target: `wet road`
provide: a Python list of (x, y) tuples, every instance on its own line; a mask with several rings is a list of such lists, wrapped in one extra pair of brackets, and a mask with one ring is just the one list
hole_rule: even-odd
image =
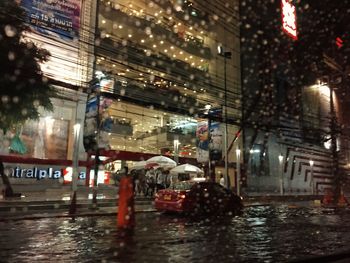
[(336, 212), (319, 208), (290, 208), (286, 206), (261, 206), (246, 208), (242, 216), (227, 219), (194, 221), (189, 219), (172, 215), (164, 215), (156, 213), (142, 213), (137, 215), (137, 226), (133, 235), (124, 237), (115, 229), (116, 222), (115, 217), (99, 217), (79, 218), (74, 222), (69, 219), (61, 218), (0, 222), (0, 262), (7, 262), (284, 262), (304, 258), (311, 255), (326, 255), (339, 251), (350, 250), (350, 211), (340, 211)]

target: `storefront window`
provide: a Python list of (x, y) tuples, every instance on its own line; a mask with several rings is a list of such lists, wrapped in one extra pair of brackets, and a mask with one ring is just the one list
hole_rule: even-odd
[[(24, 125), (20, 135), (20, 137), (26, 149), (26, 151), (23, 156), (44, 159), (67, 159), (68, 139), (69, 121), (65, 120), (55, 119), (51, 117), (44, 117), (46, 118), (41, 118), (37, 121), (32, 121), (28, 122)], [(13, 150), (11, 151), (15, 154), (21, 154)]]
[(179, 155), (189, 157), (195, 158), (195, 132), (197, 124), (196, 119), (189, 117), (166, 112), (149, 108), (121, 102), (115, 101), (110, 108), (109, 113), (113, 120), (112, 131), (109, 135), (110, 139), (110, 147), (114, 150), (122, 150), (134, 152), (138, 152), (160, 154), (173, 154), (174, 150), (174, 140), (178, 139), (180, 143), (179, 148)]

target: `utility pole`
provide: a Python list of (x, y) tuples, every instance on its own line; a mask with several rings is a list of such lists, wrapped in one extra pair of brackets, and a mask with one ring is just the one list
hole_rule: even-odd
[(225, 126), (224, 141), (225, 167), (225, 177), (226, 187), (228, 188), (230, 187), (229, 183), (228, 162), (228, 126), (227, 122), (228, 118), (227, 113), (227, 59), (231, 59), (232, 57), (232, 53), (224, 50), (222, 46), (218, 46), (218, 54), (224, 58), (224, 106), (223, 104), (224, 110), (224, 118)]
[(331, 168), (332, 169), (331, 174), (334, 181), (334, 197), (335, 202), (339, 198), (341, 189), (341, 177), (339, 171), (339, 164), (337, 148), (337, 140), (336, 131), (337, 123), (335, 110), (334, 106), (333, 95), (333, 88), (331, 83), (329, 84), (330, 96), (330, 118), (331, 116), (330, 125), (331, 148), (332, 163)]
[[(330, 74), (328, 83), (330, 95), (330, 128), (331, 150), (331, 173), (334, 183), (334, 202), (337, 202), (341, 194), (341, 188), (342, 180), (341, 175), (339, 169), (339, 158), (337, 148), (337, 140), (338, 126), (334, 103), (333, 92), (334, 94), (333, 80), (332, 78), (333, 74)], [(325, 64), (331, 68), (331, 70), (334, 70), (343, 75), (345, 74), (342, 68), (335, 60), (335, 59), (330, 57), (323, 53), (323, 60)], [(334, 50), (333, 53), (334, 55)]]

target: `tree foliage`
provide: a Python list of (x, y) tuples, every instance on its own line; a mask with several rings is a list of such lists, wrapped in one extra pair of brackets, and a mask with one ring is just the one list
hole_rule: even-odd
[(54, 108), (49, 98), (56, 94), (55, 90), (49, 83), (40, 68), (40, 63), (47, 61), (50, 55), (48, 51), (40, 48), (27, 39), (23, 38), (23, 34), (31, 29), (26, 25), (25, 20), (26, 15), (24, 10), (13, 1), (0, 1), (0, 99), (0, 129), (7, 130), (30, 119), (36, 119), (40, 116), (38, 110), (41, 105), (46, 110), (50, 111)]

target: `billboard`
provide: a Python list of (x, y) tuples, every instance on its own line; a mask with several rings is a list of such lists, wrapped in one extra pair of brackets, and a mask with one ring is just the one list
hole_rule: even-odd
[(208, 121), (204, 119), (205, 120), (200, 119), (197, 123), (196, 136), (196, 153), (197, 161), (200, 162), (208, 162), (209, 160), (209, 140), (208, 136), (209, 134), (208, 125)]
[(210, 159), (213, 161), (217, 161), (222, 159), (223, 139), (223, 135), (222, 124), (221, 126), (219, 122), (211, 122), (210, 125), (210, 134), (209, 149)]
[(27, 14), (27, 21), (33, 28), (36, 31), (43, 34), (57, 37), (63, 39), (73, 39), (79, 37), (80, 18), (81, 0), (21, 0), (20, 4), (25, 10)]

